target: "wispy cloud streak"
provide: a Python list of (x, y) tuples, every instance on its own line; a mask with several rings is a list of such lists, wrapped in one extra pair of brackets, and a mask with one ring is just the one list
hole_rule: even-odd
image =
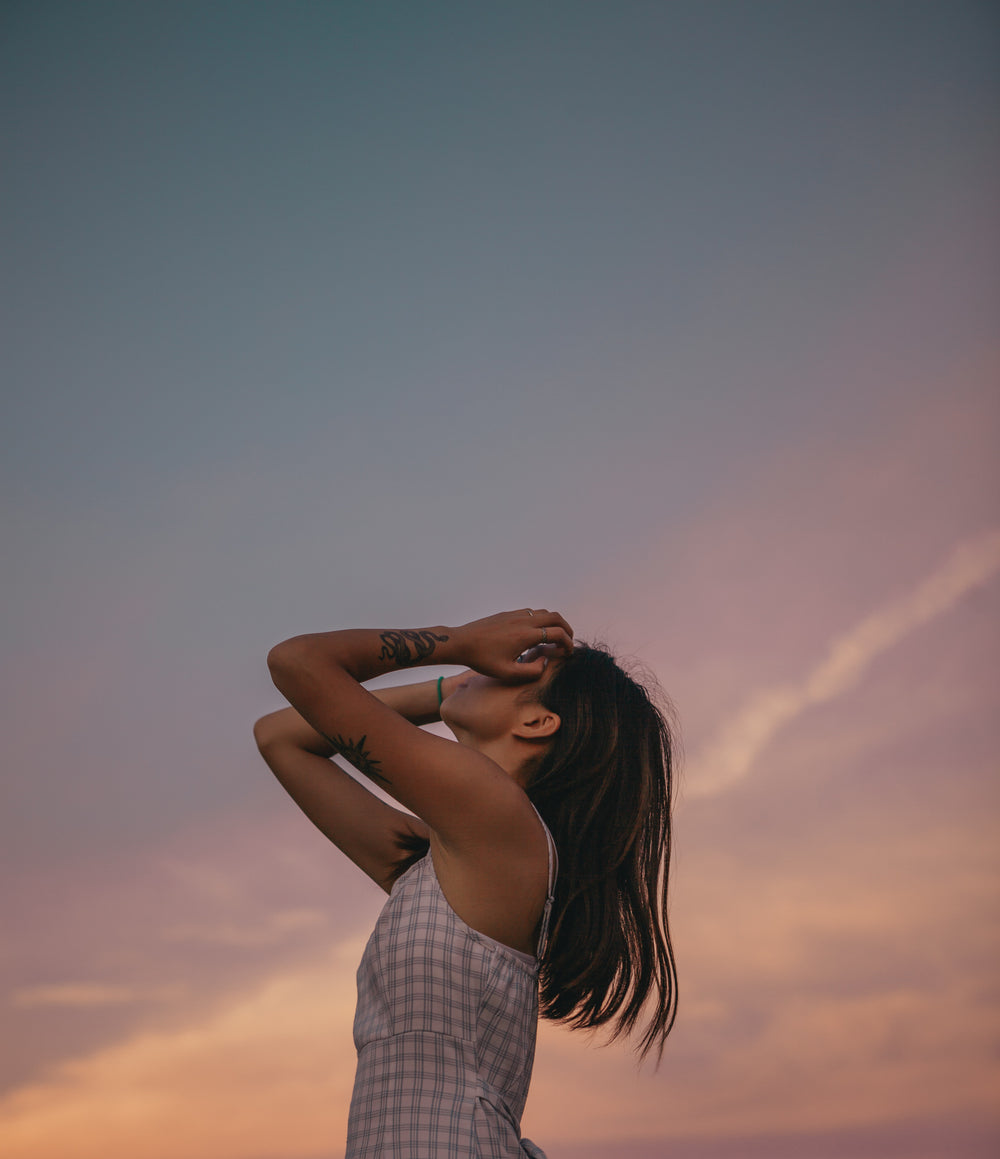
[(12, 993), (10, 1001), (13, 1006), (20, 1008), (55, 1006), (82, 1009), (154, 1001), (166, 1001), (179, 997), (180, 987), (163, 987), (139, 989), (133, 987), (83, 982), (69, 983), (19, 988)]
[(970, 591), (986, 583), (1000, 571), (1000, 528), (964, 540), (936, 570), (904, 596), (887, 604), (832, 641), (823, 660), (799, 682), (758, 691), (688, 766), (687, 793), (694, 797), (713, 796), (744, 779), (762, 750), (782, 727), (810, 707), (833, 699), (855, 686), (878, 656), (900, 642), (916, 629), (949, 610)]

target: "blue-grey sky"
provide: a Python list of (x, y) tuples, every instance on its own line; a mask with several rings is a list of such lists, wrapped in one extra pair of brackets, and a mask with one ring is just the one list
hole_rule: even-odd
[[(666, 1082), (679, 1101), (670, 1121), (643, 1116), (658, 1094), (624, 1118), (610, 1108), (584, 1135), (653, 1147), (862, 1124), (917, 1130), (898, 1110), (937, 1071), (887, 1075), (877, 1042), (859, 1045), (872, 1106), (816, 1063), (792, 1064), (835, 1115), (781, 1119), (779, 1092), (789, 1079), (763, 1068), (759, 1091), (728, 1071), (766, 979), (802, 977), (781, 925), (850, 946), (870, 962), (872, 995), (897, 966), (896, 950), (864, 942), (864, 873), (812, 928), (815, 898), (774, 894), (776, 848), (788, 875), (829, 887), (821, 854), (851, 832), (852, 863), (868, 869), (877, 839), (863, 818), (975, 858), (978, 898), (995, 897), (988, 774), (997, 522), (1000, 19), (986, 3), (6, 3), (1, 7), (4, 537), (1, 724), (9, 743), (0, 831), (17, 947), (0, 966), (17, 1043), (1, 1079), (0, 1141), (10, 1136), (29, 1159), (67, 1158), (57, 1135), (36, 1137), (27, 1098), (46, 1122), (84, 1122), (105, 1159), (118, 1155), (100, 1125), (113, 1051), (168, 1023), (225, 1040), (226, 994), (302, 971), (378, 908), (275, 791), (251, 745), (252, 719), (277, 705), (263, 657), (277, 640), (302, 630), (453, 622), (520, 605), (559, 607), (583, 635), (636, 652), (675, 698), (689, 761), (679, 841), (690, 860), (679, 942), (700, 985)], [(556, 1074), (620, 1094), (630, 1072), (625, 1052), (602, 1073), (585, 1047), (540, 1044), (540, 1081), (553, 1159), (573, 1159)], [(731, 876), (759, 887), (769, 941), (789, 951), (720, 980), (726, 950), (698, 915), (719, 904), (719, 923), (742, 929)], [(886, 913), (904, 912), (910, 844), (887, 861)], [(757, 1045), (769, 1060), (815, 1025), (768, 1022)], [(966, 1092), (987, 1080), (972, 1035), (953, 1044)], [(970, 944), (950, 977), (971, 992), (988, 947)], [(927, 1110), (987, 1130), (971, 1094)], [(92, 1084), (71, 1097), (47, 1082), (75, 1058)], [(213, 1159), (253, 1159), (240, 1140), (210, 1142)], [(946, 1008), (951, 1026), (976, 1027), (980, 1006)], [(907, 769), (921, 791), (904, 804), (892, 769)], [(813, 795), (800, 798), (790, 770), (811, 770)], [(953, 764), (954, 812), (935, 793)], [(917, 918), (895, 945), (912, 949), (925, 934)], [(254, 1100), (254, 1082), (234, 1087), (235, 1107)], [(312, 1136), (286, 1147), (298, 1159), (318, 1147)]]

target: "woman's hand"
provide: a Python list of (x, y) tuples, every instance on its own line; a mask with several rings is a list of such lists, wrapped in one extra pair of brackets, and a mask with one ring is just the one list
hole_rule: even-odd
[[(551, 655), (565, 656), (573, 651), (572, 629), (560, 614), (543, 609), (526, 609), (518, 611), (505, 612), (471, 622), (454, 630), (455, 651), (463, 663), (480, 673), (510, 682), (522, 682), (540, 677)], [(519, 662), (518, 657), (532, 649), (532, 658)]]
[(463, 671), (453, 675), (444, 677), (441, 683), (441, 697), (442, 701), (456, 691), (461, 684), (469, 679), (474, 673), (469, 669), (464, 669)]

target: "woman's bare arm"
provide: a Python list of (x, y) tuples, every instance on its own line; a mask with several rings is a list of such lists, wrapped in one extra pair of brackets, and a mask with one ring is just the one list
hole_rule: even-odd
[(483, 842), (504, 846), (537, 823), (521, 788), (491, 760), (474, 750), (414, 727), (360, 684), (386, 672), (427, 664), (460, 664), (492, 676), (514, 680), (536, 679), (545, 666), (542, 657), (519, 666), (517, 656), (547, 636), (549, 643), (570, 652), (573, 640), (568, 625), (556, 612), (507, 612), (456, 628), (440, 627), (415, 630), (356, 629), (296, 637), (272, 648), (267, 660), (276, 687), (332, 748), (421, 819), (452, 847), (482, 847)]
[[(438, 693), (438, 679), (369, 689), (379, 701), (413, 724), (424, 725), (440, 721), (440, 703)], [(458, 683), (469, 675), (467, 669), (456, 675), (444, 677), (441, 681), (441, 697), (447, 697)]]
[[(438, 680), (434, 679), (368, 690), (380, 701), (412, 724), (423, 725), (440, 721)], [(255, 728), (255, 738), (283, 739), (319, 756), (332, 757), (337, 751), (333, 745), (310, 725), (294, 708), (287, 707), (261, 717)], [(455, 675), (444, 677), (441, 682), (441, 698), (446, 697), (468, 673), (464, 671)]]
[[(383, 889), (390, 889), (395, 865), (402, 855), (400, 839), (410, 835), (427, 837), (427, 826), (417, 819), (383, 802), (328, 759), (338, 751), (291, 706), (259, 718), (253, 732), (261, 755), (285, 789), (312, 822)], [(417, 725), (440, 719), (437, 679), (373, 690), (373, 695), (388, 707)], [(442, 695), (446, 697), (465, 673), (442, 679)]]
[(404, 855), (404, 840), (410, 836), (428, 837), (428, 827), (418, 819), (386, 803), (330, 759), (336, 750), (291, 707), (263, 716), (254, 726), (254, 735), (261, 755), (279, 782), (316, 827), (384, 890), (389, 891), (395, 876), (397, 864)]

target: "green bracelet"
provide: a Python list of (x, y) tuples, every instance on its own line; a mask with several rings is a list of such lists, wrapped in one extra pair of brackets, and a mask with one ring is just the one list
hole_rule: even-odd
[(437, 680), (437, 693), (439, 709), (443, 701), (442, 688), (443, 676), (439, 676)]

